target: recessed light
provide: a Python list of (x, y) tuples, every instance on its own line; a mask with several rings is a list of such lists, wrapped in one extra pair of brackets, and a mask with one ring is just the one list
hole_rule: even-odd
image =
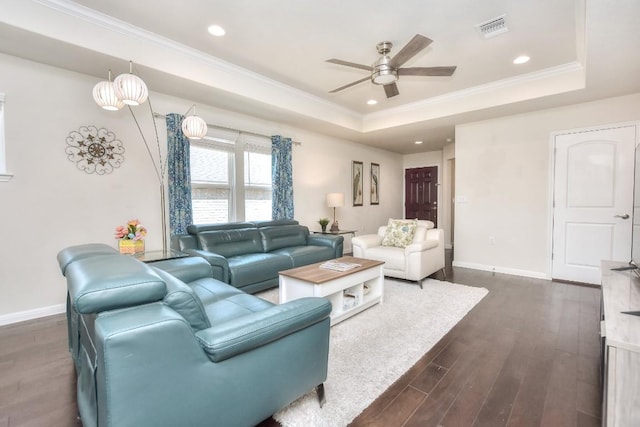
[(217, 25), (212, 25), (208, 27), (208, 31), (211, 35), (218, 36), (224, 36), (226, 32), (221, 26)]
[(415, 141), (414, 143), (417, 145), (421, 144), (424, 142), (422, 141)]
[(521, 55), (513, 60), (513, 63), (516, 64), (523, 64), (529, 61), (530, 59), (530, 57), (525, 55)]
[(370, 105), (376, 105), (377, 103), (377, 101), (373, 99), (371, 99), (367, 101), (367, 104)]

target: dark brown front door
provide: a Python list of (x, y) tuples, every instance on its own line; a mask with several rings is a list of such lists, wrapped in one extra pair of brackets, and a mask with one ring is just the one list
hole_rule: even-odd
[(405, 218), (410, 219), (416, 218), (422, 220), (428, 220), (434, 222), (435, 226), (438, 227), (437, 218), (437, 189), (438, 169), (436, 165), (431, 167), (415, 168), (405, 170)]

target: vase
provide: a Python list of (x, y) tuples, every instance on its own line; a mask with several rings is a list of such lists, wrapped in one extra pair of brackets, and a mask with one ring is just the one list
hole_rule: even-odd
[(118, 246), (119, 252), (123, 254), (133, 254), (140, 253), (144, 252), (145, 248), (144, 244), (144, 240), (118, 240)]
[(323, 233), (325, 233), (327, 228), (327, 225), (321, 225), (321, 229)]

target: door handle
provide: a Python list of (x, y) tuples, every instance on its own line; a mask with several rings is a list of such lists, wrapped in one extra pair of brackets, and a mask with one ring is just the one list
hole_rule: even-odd
[(630, 218), (629, 214), (625, 214), (623, 215), (614, 215), (614, 217), (617, 217), (625, 220)]

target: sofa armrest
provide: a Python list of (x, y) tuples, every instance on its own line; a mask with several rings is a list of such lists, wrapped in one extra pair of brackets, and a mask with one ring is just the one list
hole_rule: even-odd
[(313, 234), (308, 236), (307, 241), (309, 245), (325, 246), (335, 248), (344, 240), (343, 236), (334, 235), (318, 234)]
[(334, 235), (318, 234), (308, 235), (307, 242), (310, 245), (331, 247), (335, 253), (335, 257), (341, 257), (343, 254), (344, 240), (344, 236)]
[(202, 250), (196, 249), (187, 249), (182, 252), (192, 255), (200, 257), (205, 259), (211, 266), (213, 278), (221, 281), (226, 283), (230, 283), (230, 275), (228, 263), (227, 259), (223, 256), (218, 254)]
[(352, 238), (352, 246), (359, 247), (363, 251), (369, 248), (380, 246), (383, 240), (382, 236), (375, 234), (365, 235), (359, 236)]
[(319, 322), (328, 317), (331, 311), (331, 304), (327, 299), (311, 297), (294, 300), (284, 304), (274, 306), (268, 309), (222, 323), (196, 333), (197, 338), (205, 351), (214, 362), (219, 362), (259, 347)]
[(417, 243), (413, 243), (405, 247), (405, 253), (410, 254), (408, 253), (421, 252), (440, 246), (438, 240), (427, 240)]

